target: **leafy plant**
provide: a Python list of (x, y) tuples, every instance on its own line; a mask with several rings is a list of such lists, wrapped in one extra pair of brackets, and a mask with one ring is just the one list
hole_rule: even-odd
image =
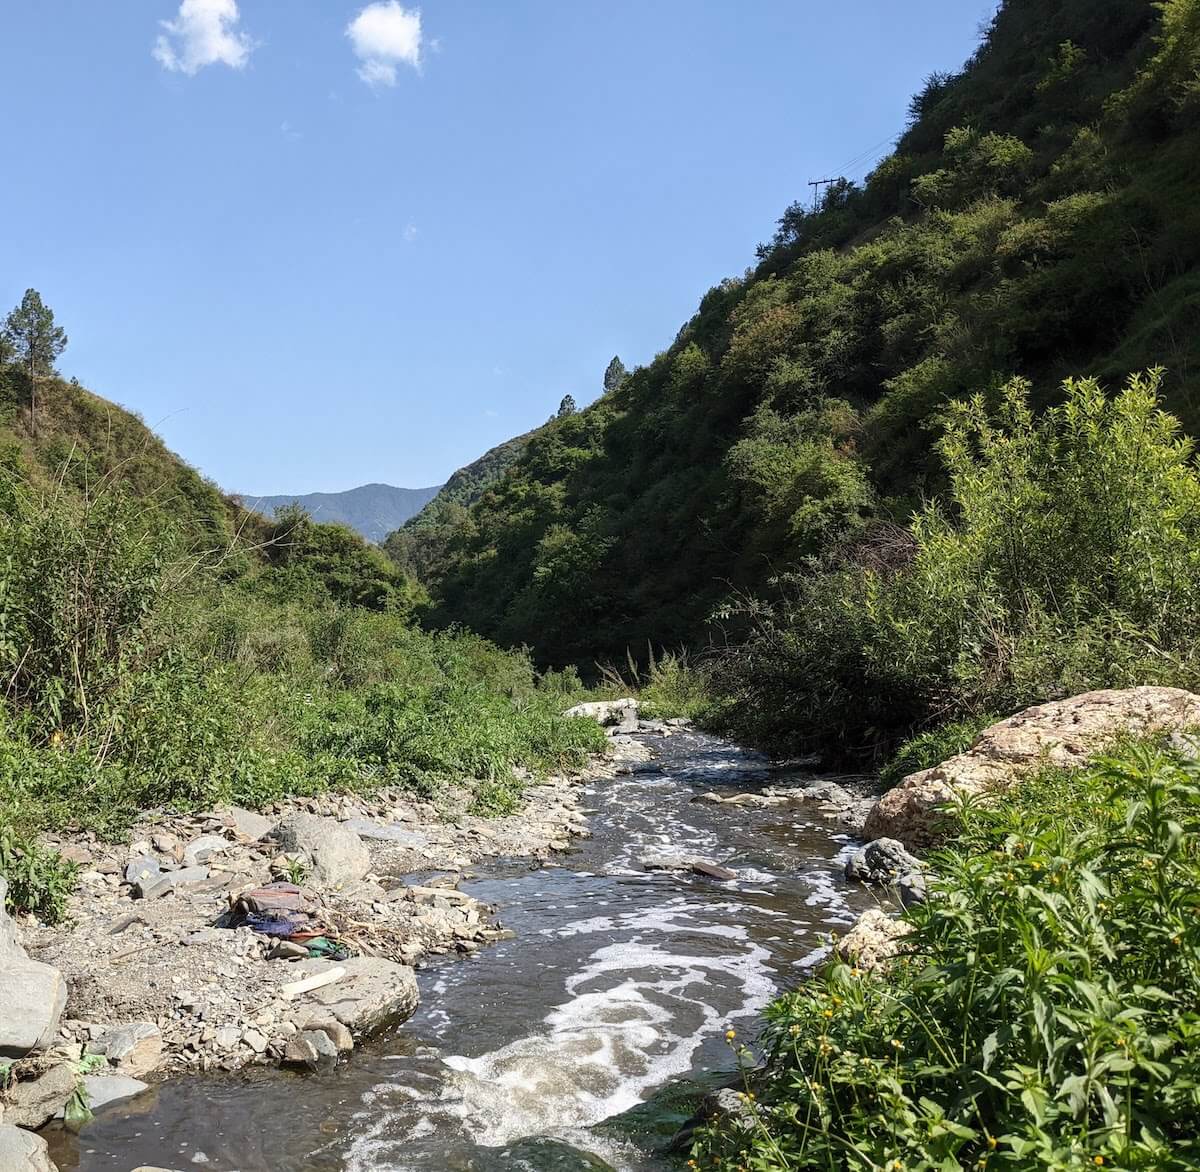
[(906, 952), (883, 979), (836, 961), (806, 985), (774, 1002), (768, 1013), (766, 1070), (747, 1084), (750, 1127), (711, 1126), (696, 1148), (699, 1163), (762, 1169), (944, 1169), (953, 1167), (1182, 1169), (1194, 1167), (1200, 1152), (1194, 1121), (1199, 1096), (1200, 1038), (1196, 1012), (1200, 975), (1200, 766), (1152, 745), (1131, 745), (1082, 772), (1049, 771), (993, 805), (964, 807), (962, 839), (937, 856), (929, 903), (905, 913), (915, 928)]

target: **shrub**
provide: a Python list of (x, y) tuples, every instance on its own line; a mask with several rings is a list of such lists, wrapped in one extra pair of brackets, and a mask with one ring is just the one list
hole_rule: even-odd
[(31, 839), (20, 835), (11, 827), (0, 825), (0, 873), (7, 881), (7, 892), (4, 907), (7, 911), (35, 913), (48, 923), (58, 923), (65, 914), (67, 898), (74, 885), (77, 867), (55, 852), (41, 846)]
[(865, 558), (778, 580), (775, 600), (734, 608), (750, 633), (719, 665), (718, 681), (731, 698), (724, 715), (730, 729), (795, 748), (830, 747), (873, 755), (934, 721), (971, 719), (1094, 687), (1148, 683), (1193, 685), (1200, 676), (1194, 633), (1200, 618), (1200, 483), (1191, 440), (1181, 436), (1178, 421), (1157, 407), (1161, 372), (1132, 376), (1121, 393), (1107, 397), (1094, 379), (1067, 380), (1062, 403), (1035, 417), (1027, 384), (1018, 379), (1004, 388), (994, 408), (982, 394), (949, 407), (939, 448), (950, 480), (946, 498), (927, 505), (910, 524), (911, 547), (897, 564), (873, 564)]
[(881, 780), (885, 786), (892, 787), (912, 773), (931, 768), (969, 749), (977, 735), (1000, 718), (992, 713), (946, 723), (912, 737), (903, 743), (881, 771)]
[(712, 1126), (696, 1146), (699, 1163), (773, 1169), (1117, 1168), (1170, 1170), (1196, 1167), (1200, 1151), (1195, 1121), (1200, 1091), (1200, 768), (1153, 747), (1131, 746), (1083, 772), (1045, 774), (989, 808), (966, 808), (960, 842), (938, 856), (929, 903), (906, 913), (915, 928), (910, 951), (883, 980), (838, 962), (770, 1007), (765, 1041), (769, 1064), (748, 1100), (749, 1127)]

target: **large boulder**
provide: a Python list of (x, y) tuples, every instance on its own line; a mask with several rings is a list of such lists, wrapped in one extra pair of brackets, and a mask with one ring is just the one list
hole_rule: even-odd
[(638, 729), (639, 703), (636, 699), (627, 697), (615, 700), (581, 703), (565, 711), (563, 715), (567, 717), (584, 717), (593, 719), (608, 730), (611, 735), (634, 732)]
[(370, 855), (360, 836), (348, 827), (331, 818), (296, 812), (283, 819), (273, 834), (286, 853), (305, 855), (312, 865), (312, 878), (324, 886), (341, 887), (363, 879), (370, 869)]
[(31, 960), (21, 945), (15, 924), (3, 909), (8, 882), (0, 876), (0, 1058), (21, 1058), (35, 1050), (49, 1048), (56, 1040), (59, 1021), (66, 1004), (67, 988), (61, 973), (56, 968)]
[(298, 1024), (316, 1029), (331, 1017), (359, 1035), (366, 1035), (411, 1016), (419, 1002), (419, 992), (412, 968), (379, 958), (358, 957), (335, 963), (325, 960), (312, 960), (284, 966), (288, 983), (309, 978), (335, 968), (345, 971), (338, 981), (299, 995), (302, 1005), (310, 1008), (309, 1013), (298, 1012), (293, 1015)]
[(982, 731), (969, 750), (933, 767), (908, 776), (876, 803), (866, 818), (864, 838), (892, 837), (909, 846), (930, 845), (947, 829), (946, 818), (937, 809), (959, 794), (972, 796), (1003, 791), (1044, 764), (1077, 768), (1115, 739), (1128, 735), (1139, 736), (1200, 726), (1200, 696), (1180, 689), (1144, 686), (1126, 689), (1093, 691), (1064, 700), (1031, 707)]
[(7, 1172), (56, 1172), (56, 1168), (50, 1159), (46, 1141), (29, 1131), (4, 1123), (0, 1127), (0, 1168)]

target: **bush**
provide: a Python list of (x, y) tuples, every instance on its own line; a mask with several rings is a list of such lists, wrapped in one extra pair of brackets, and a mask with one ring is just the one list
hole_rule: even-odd
[(7, 881), (7, 892), (3, 909), (12, 912), (27, 912), (36, 914), (49, 923), (58, 923), (65, 914), (67, 897), (73, 887), (77, 868), (58, 854), (41, 846), (31, 839), (20, 836), (12, 827), (0, 826), (0, 873)]
[(969, 749), (979, 733), (1001, 718), (993, 714), (979, 716), (949, 722), (910, 738), (902, 744), (880, 772), (882, 784), (890, 788), (911, 774), (931, 768)]
[(694, 1154), (702, 1166), (805, 1169), (1091, 1168), (1192, 1169), (1200, 1158), (1200, 1014), (1200, 769), (1161, 750), (1133, 745), (1083, 772), (1049, 772), (989, 808), (965, 808), (962, 838), (934, 860), (939, 875), (927, 904), (905, 913), (915, 928), (910, 950), (883, 979), (834, 962), (806, 986), (777, 1000), (768, 1011), (767, 1067), (748, 1101), (751, 1127), (715, 1126), (703, 1135)]
[(1157, 407), (1161, 372), (1132, 376), (1120, 394), (1107, 397), (1094, 379), (1067, 380), (1062, 403), (1035, 417), (1027, 384), (1017, 379), (1004, 388), (995, 407), (982, 394), (949, 407), (939, 448), (950, 480), (946, 500), (929, 504), (910, 523), (910, 546), (895, 563), (865, 558), (780, 580), (774, 602), (741, 607), (750, 637), (728, 653), (717, 677), (731, 698), (724, 715), (731, 729), (796, 748), (829, 747), (875, 756), (916, 729), (938, 721), (972, 719), (1095, 687), (1153, 683), (1192, 686), (1200, 676), (1194, 632), (1200, 619), (1200, 485), (1192, 441), (1181, 436), (1178, 421)]

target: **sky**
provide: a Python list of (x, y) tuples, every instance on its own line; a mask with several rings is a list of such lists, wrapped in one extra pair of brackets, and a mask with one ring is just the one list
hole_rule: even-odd
[(747, 267), (788, 203), (810, 197), (809, 180), (842, 173), (860, 178), (902, 127), (908, 99), (932, 70), (958, 68), (974, 49), (995, 0), (741, 0), (428, 0), (420, 6), (393, 0), (0, 0), (0, 104), (5, 116), (6, 180), (0, 186), (0, 313), (37, 287), (71, 337), (59, 369), (142, 416), (181, 455), (227, 490), (258, 494), (340, 490), (375, 480), (410, 487), (438, 484), (491, 446), (545, 421), (565, 394), (590, 403), (614, 353), (632, 368), (668, 346), (707, 288)]

